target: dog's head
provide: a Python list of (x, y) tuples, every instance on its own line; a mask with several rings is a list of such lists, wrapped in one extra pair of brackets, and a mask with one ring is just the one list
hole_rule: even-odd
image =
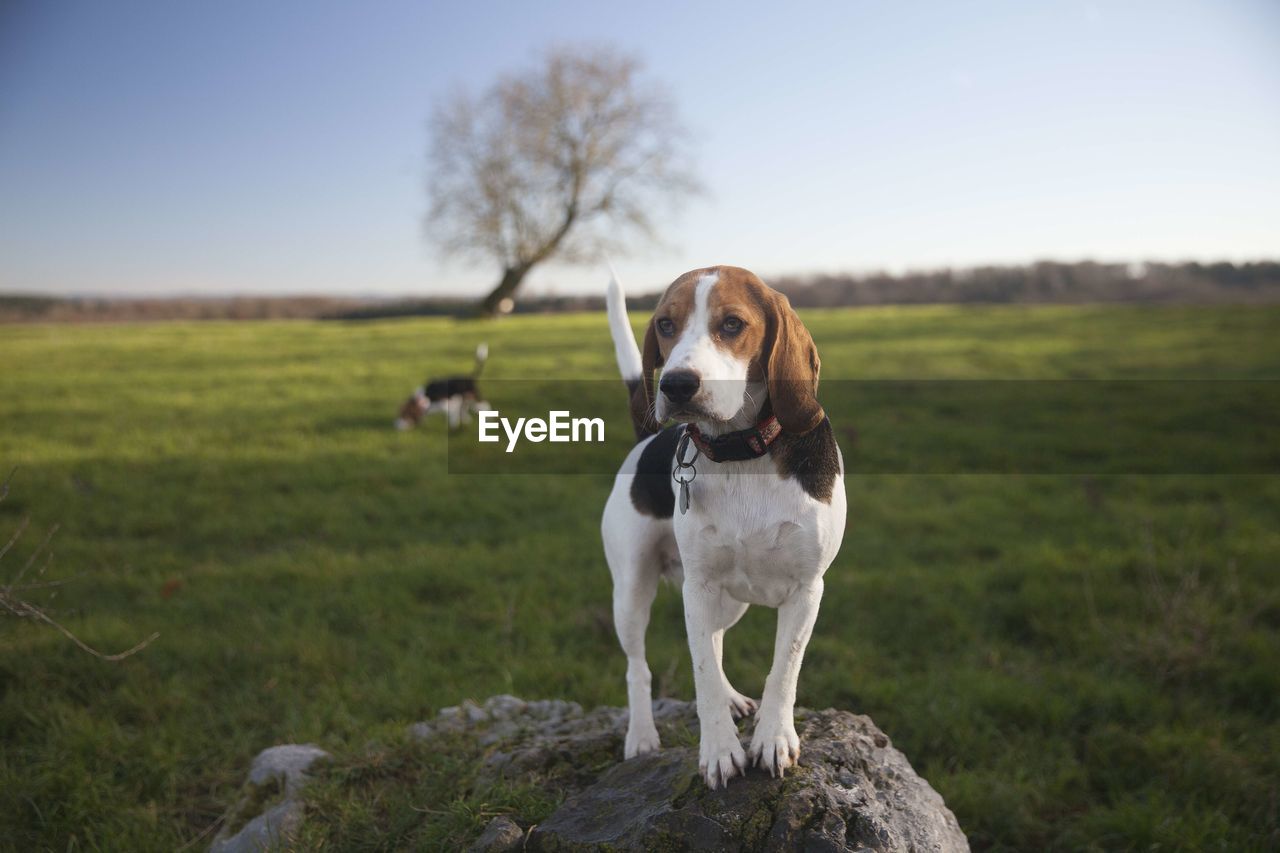
[[(643, 380), (632, 401), (638, 412), (654, 420), (653, 427), (669, 419), (702, 424), (717, 432), (753, 425), (768, 404), (784, 430), (802, 435), (817, 426), (825, 416), (816, 396), (820, 363), (814, 343), (785, 296), (770, 288), (751, 272), (737, 267), (719, 266), (691, 271), (678, 278), (664, 293), (646, 330), (642, 352)], [(655, 388), (654, 372), (662, 369)]]
[(419, 423), (428, 409), (429, 403), (421, 387), (403, 403), (395, 423), (396, 428), (402, 430), (411, 428)]

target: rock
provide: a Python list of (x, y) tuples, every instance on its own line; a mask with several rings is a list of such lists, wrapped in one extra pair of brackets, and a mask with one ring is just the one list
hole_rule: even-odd
[(497, 816), (489, 823), (484, 831), (469, 849), (469, 853), (509, 853), (522, 849), (525, 835), (525, 831), (509, 818), (504, 816)]
[[(569, 796), (559, 809), (532, 831), (527, 849), (552, 851), (645, 850), (966, 851), (969, 846), (952, 812), (868, 717), (830, 710), (819, 712), (796, 712), (802, 743), (800, 766), (781, 780), (755, 769), (718, 791), (708, 791), (698, 775), (696, 746), (662, 750), (611, 766), (590, 784)], [(667, 713), (667, 720), (696, 728), (696, 716), (691, 703), (680, 713)]]
[[(800, 766), (780, 780), (754, 769), (719, 791), (708, 791), (698, 775), (696, 737), (698, 725), (694, 703), (663, 699), (653, 705), (665, 748), (628, 761), (620, 761), (627, 719), (626, 709), (605, 707), (586, 712), (574, 702), (527, 702), (501, 695), (485, 702), (442, 711), (433, 724), (418, 724), (414, 732), (467, 731), (491, 748), (477, 776), (480, 784), (548, 779), (566, 794), (563, 804), (522, 839), (526, 850), (563, 851), (734, 850), (877, 851), (968, 851), (968, 844), (951, 810), (868, 717), (835, 710), (816, 712), (797, 709), (796, 718), (802, 741)], [(741, 736), (749, 743), (749, 725)], [(510, 824), (519, 830), (520, 817)]]
[[(708, 791), (697, 769), (697, 718), (693, 703), (664, 699), (653, 703), (663, 749), (622, 762), (627, 709), (604, 707), (585, 712), (578, 704), (559, 700), (525, 701), (509, 696), (495, 696), (481, 704), (467, 701), (409, 729), (415, 737), (463, 736), (484, 747), (475, 785), (540, 785), (564, 798), (550, 816), (510, 814), (494, 817), (469, 849), (476, 851), (784, 851), (968, 851), (968, 844), (951, 810), (868, 717), (837, 710), (796, 711), (801, 742), (800, 764), (780, 780), (754, 769), (718, 791)], [(285, 840), (301, 818), (306, 768), (324, 753), (313, 747), (276, 747), (256, 759), (233, 829), (230, 820), (214, 844), (213, 850), (259, 850)], [(277, 790), (268, 797), (252, 795), (270, 787), (273, 779)], [(741, 733), (745, 746), (751, 734), (749, 722)]]
[(285, 845), (302, 820), (304, 809), (301, 793), (307, 770), (319, 759), (328, 757), (328, 753), (313, 745), (279, 745), (262, 751), (253, 761), (249, 776), (238, 802), (232, 809), (210, 848), (211, 853), (248, 853), (272, 849)]

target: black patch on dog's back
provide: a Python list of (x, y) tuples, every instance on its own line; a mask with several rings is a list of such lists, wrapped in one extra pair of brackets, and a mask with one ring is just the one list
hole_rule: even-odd
[(840, 458), (829, 419), (824, 417), (821, 423), (808, 433), (799, 436), (783, 432), (770, 448), (779, 475), (784, 478), (794, 477), (812, 498), (830, 504), (835, 478), (840, 472)]
[(424, 390), (424, 395), (428, 400), (433, 402), (457, 396), (476, 395), (477, 388), (475, 379), (471, 377), (452, 377), (448, 378), (432, 380), (427, 383)]
[(683, 430), (683, 426), (671, 426), (657, 433), (641, 451), (631, 489), (631, 500), (637, 511), (658, 518), (671, 518), (674, 512), (675, 498), (672, 483), (672, 465), (678, 440)]

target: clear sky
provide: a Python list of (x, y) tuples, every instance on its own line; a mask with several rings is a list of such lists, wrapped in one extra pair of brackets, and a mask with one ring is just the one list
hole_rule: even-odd
[[(601, 41), (635, 53), (670, 88), (695, 139), (699, 170), (710, 192), (666, 228), (670, 246), (641, 248), (616, 264), (632, 290), (653, 289), (686, 269), (711, 263), (736, 263), (764, 274), (914, 268), (1037, 259), (1245, 259), (1280, 256), (1280, 2), (909, 2), (731, 3), (493, 2), (284, 2), (280, 0), (20, 2), (0, 3), (0, 290), (11, 292), (167, 294), (286, 293), (477, 293), (495, 281), (497, 270), (442, 262), (424, 240), (426, 118), (438, 98), (532, 62), (547, 45)], [(600, 290), (602, 270), (548, 267), (530, 282), (533, 292)]]

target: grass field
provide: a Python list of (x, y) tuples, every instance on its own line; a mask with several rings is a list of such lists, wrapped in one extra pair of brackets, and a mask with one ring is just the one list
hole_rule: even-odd
[[(158, 630), (153, 645), (117, 665), (91, 658), (48, 628), (11, 619), (0, 622), (0, 845), (19, 850), (170, 850), (189, 842), (220, 818), (255, 752), (277, 742), (316, 742), (339, 755), (316, 842), (342, 848), (456, 844), (519, 793), (468, 789), (465, 767), (435, 755), (382, 785), (355, 781), (369, 742), (395, 742), (405, 725), (465, 699), (501, 693), (623, 705), (625, 665), (613, 634), (598, 522), (610, 476), (466, 477), (446, 473), (443, 424), (401, 435), (389, 428), (395, 407), (427, 371), (466, 370), (476, 341), (490, 342), (489, 378), (615, 378), (603, 316), (518, 317), (491, 325), (437, 320), (0, 327), (0, 469), (19, 468), (0, 510), (0, 544), (28, 516), (32, 525), (0, 564), (0, 579), (10, 579), (54, 524), (52, 577), (76, 579), (39, 600), (89, 644), (115, 652)], [(842, 552), (827, 576), (826, 597), (800, 684), (800, 704), (870, 713), (953, 808), (977, 849), (1274, 849), (1280, 845), (1280, 484), (1277, 476), (857, 475), (849, 479), (850, 525)], [(804, 315), (823, 353), (824, 379), (1081, 378), (1280, 379), (1280, 308), (949, 308), (810, 312)], [(649, 634), (650, 664), (661, 692), (692, 696), (678, 595), (662, 591)], [(772, 651), (773, 613), (754, 608), (726, 640), (729, 677), (746, 692), (758, 692)], [(975, 413), (972, 429), (1000, 432)]]

